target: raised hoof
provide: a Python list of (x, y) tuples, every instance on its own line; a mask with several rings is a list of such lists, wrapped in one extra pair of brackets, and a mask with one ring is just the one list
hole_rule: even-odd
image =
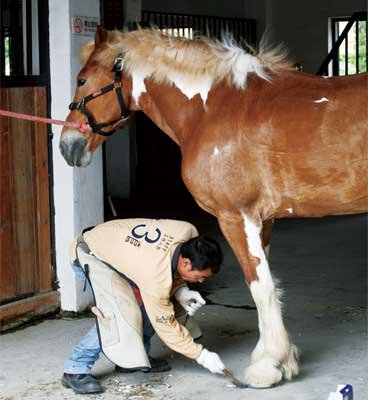
[(282, 373), (275, 365), (275, 361), (271, 359), (261, 359), (246, 369), (245, 374), (245, 381), (250, 387), (255, 388), (268, 388), (277, 385), (282, 379)]

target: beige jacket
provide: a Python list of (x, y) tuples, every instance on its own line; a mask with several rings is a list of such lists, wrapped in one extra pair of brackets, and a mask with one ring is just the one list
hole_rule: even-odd
[(179, 324), (175, 317), (174, 308), (170, 298), (178, 288), (186, 284), (178, 274), (173, 277), (171, 262), (175, 250), (178, 245), (198, 235), (197, 229), (189, 223), (181, 221), (145, 219), (126, 219), (110, 221), (99, 225), (83, 234), (84, 239), (91, 251), (96, 257), (112, 266), (133, 281), (139, 288), (149, 318), (157, 334), (171, 349), (195, 360), (202, 350), (202, 345), (195, 343), (186, 328)]

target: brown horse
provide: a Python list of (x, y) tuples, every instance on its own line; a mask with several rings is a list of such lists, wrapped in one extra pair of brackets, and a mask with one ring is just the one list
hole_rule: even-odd
[(283, 322), (278, 291), (272, 277), (264, 250), (268, 241), (270, 221), (276, 218), (319, 217), (328, 215), (361, 213), (367, 210), (367, 143), (364, 137), (368, 130), (367, 74), (332, 78), (318, 77), (291, 70), (282, 52), (262, 50), (257, 54), (248, 53), (229, 40), (218, 43), (202, 38), (192, 40), (168, 37), (155, 30), (144, 30), (122, 33), (98, 29), (94, 41), (84, 47), (81, 54), (84, 66), (78, 76), (78, 85), (68, 121), (87, 121), (92, 129), (84, 133), (65, 128), (61, 135), (60, 149), (69, 165), (88, 166), (93, 152), (115, 128), (128, 123), (130, 111), (141, 110), (180, 146), (182, 154), (182, 176), (187, 187), (201, 207), (217, 217), (223, 233), (237, 256), (258, 310), (260, 338), (245, 372), (245, 381), (255, 387), (266, 387), (276, 384), (283, 378), (290, 379), (298, 373), (297, 350), (291, 342)]

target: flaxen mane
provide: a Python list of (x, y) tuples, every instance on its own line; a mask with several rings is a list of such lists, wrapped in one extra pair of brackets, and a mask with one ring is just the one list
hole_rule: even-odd
[(200, 37), (193, 39), (169, 36), (156, 29), (140, 29), (130, 32), (110, 31), (107, 42), (93, 54), (94, 46), (93, 42), (86, 44), (81, 51), (81, 58), (83, 65), (90, 56), (96, 61), (110, 67), (116, 57), (121, 53), (124, 57), (124, 70), (131, 74), (137, 72), (140, 76), (149, 77), (159, 83), (182, 81), (194, 81), (206, 80), (213, 84), (225, 79), (231, 84), (240, 89), (245, 87), (248, 73), (255, 73), (263, 79), (269, 79), (269, 72), (277, 72), (290, 68), (286, 58), (286, 51), (280, 47), (269, 50), (261, 43), (259, 52), (249, 53), (237, 44), (234, 39), (227, 37), (218, 42), (205, 37)]

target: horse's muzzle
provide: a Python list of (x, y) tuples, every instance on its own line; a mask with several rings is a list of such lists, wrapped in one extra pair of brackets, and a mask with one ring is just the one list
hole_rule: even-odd
[(72, 131), (66, 131), (63, 135), (60, 141), (59, 146), (60, 151), (62, 155), (66, 161), (70, 166), (85, 167), (89, 165), (91, 161), (92, 157), (92, 153), (87, 149), (88, 142), (87, 138), (81, 135), (80, 133)]

